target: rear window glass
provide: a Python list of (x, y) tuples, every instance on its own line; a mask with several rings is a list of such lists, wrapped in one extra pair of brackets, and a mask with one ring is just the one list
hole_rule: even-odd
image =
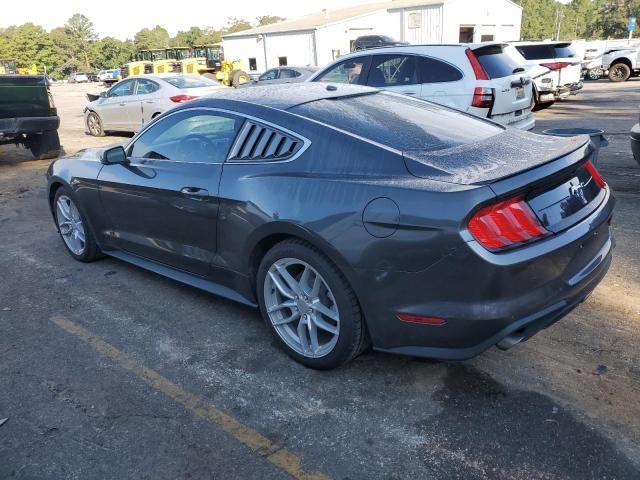
[(292, 108), (293, 112), (402, 151), (431, 151), (444, 149), (487, 139), (502, 132), (503, 128), (488, 122), (427, 102), (387, 92), (336, 99), (326, 99), (300, 105)]
[(220, 84), (214, 80), (210, 79), (206, 77), (194, 76), (178, 76), (174, 77), (164, 77), (163, 80), (179, 89), (183, 89), (196, 88), (216, 86)]
[(569, 44), (554, 44), (555, 56), (558, 58), (572, 58), (576, 56), (576, 52), (574, 48)]
[(492, 45), (475, 50), (474, 53), (490, 78), (494, 79), (501, 78), (513, 75), (514, 70), (520, 67), (517, 61), (505, 51), (501, 45)]
[(526, 60), (533, 60), (550, 59), (555, 58), (555, 53), (551, 45), (517, 45), (516, 48)]

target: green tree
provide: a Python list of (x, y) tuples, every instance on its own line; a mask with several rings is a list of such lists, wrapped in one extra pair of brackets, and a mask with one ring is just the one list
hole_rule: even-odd
[(92, 62), (96, 69), (108, 69), (117, 68), (126, 63), (135, 55), (135, 48), (133, 44), (130, 40), (124, 41), (119, 40), (112, 37), (105, 37), (94, 43), (92, 47)]
[(262, 26), (276, 23), (281, 22), (286, 20), (285, 18), (278, 16), (264, 15), (266, 16), (260, 16), (256, 18), (258, 26)]
[(253, 28), (253, 25), (248, 21), (243, 19), (235, 18), (237, 17), (227, 18), (227, 22), (225, 26), (222, 30), (223, 34), (235, 33), (240, 31), (247, 30)]
[(97, 38), (94, 29), (93, 23), (84, 15), (77, 13), (68, 19), (64, 27), (65, 32), (68, 38), (70, 53), (73, 58), (82, 64), (85, 70), (91, 70), (91, 64), (90, 53), (92, 44)]
[(170, 43), (170, 35), (166, 29), (158, 25), (156, 25), (153, 29), (145, 28), (136, 33), (133, 40), (136, 50), (151, 49), (160, 49), (169, 47)]
[(175, 37), (171, 38), (171, 46), (179, 47), (186, 46), (192, 47), (194, 45), (200, 44), (204, 43), (205, 32), (201, 28), (197, 27), (192, 27), (186, 31), (178, 31)]
[(629, 16), (640, 16), (640, 0), (595, 0), (594, 20), (590, 27), (590, 36), (597, 38), (619, 38), (628, 36), (627, 24)]
[(45, 67), (50, 71), (55, 69), (64, 62), (64, 53), (54, 44), (49, 35), (42, 27), (31, 23), (27, 23), (14, 28), (8, 42), (8, 56), (15, 58), (19, 67), (30, 67), (35, 63), (40, 70)]
[(521, 39), (526, 40), (540, 40), (554, 37), (555, 33), (556, 19), (558, 8), (562, 8), (561, 4), (553, 0), (520, 0), (519, 4), (522, 6), (523, 10), (521, 33)]

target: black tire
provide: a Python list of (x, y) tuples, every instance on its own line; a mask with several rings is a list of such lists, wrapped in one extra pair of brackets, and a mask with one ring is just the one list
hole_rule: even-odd
[[(63, 186), (58, 188), (54, 197), (52, 208), (57, 227), (63, 244), (70, 255), (75, 259), (81, 262), (88, 263), (104, 257), (96, 242), (91, 228), (83, 211), (79, 205), (72, 191), (66, 187)], [(79, 255), (72, 251), (62, 237), (60, 231), (58, 219), (58, 213), (57, 204), (61, 196), (66, 196), (70, 198), (77, 207), (80, 218), (84, 227), (85, 235), (85, 242), (84, 251)]]
[(95, 112), (91, 111), (87, 116), (86, 125), (87, 129), (92, 136), (97, 137), (105, 137), (105, 131), (100, 116)]
[[(289, 356), (305, 366), (316, 369), (330, 369), (338, 367), (350, 361), (363, 352), (369, 343), (368, 335), (357, 297), (346, 279), (335, 265), (324, 254), (304, 241), (295, 239), (281, 241), (268, 251), (261, 261), (257, 274), (257, 295), (262, 316), (280, 345)], [(294, 258), (304, 261), (316, 270), (323, 278), (333, 293), (340, 316), (338, 339), (332, 350), (324, 356), (319, 358), (312, 358), (301, 355), (289, 346), (279, 335), (272, 324), (266, 311), (264, 293), (264, 287), (269, 268), (277, 261), (283, 258)]]
[(612, 65), (609, 69), (608, 77), (610, 81), (615, 82), (623, 82), (629, 79), (631, 75), (631, 70), (629, 66), (623, 63), (617, 63)]
[(237, 87), (242, 84), (250, 82), (250, 76), (245, 72), (241, 70), (237, 70), (233, 71), (231, 76), (232, 80), (232, 85), (233, 87)]
[(60, 155), (60, 142), (57, 130), (52, 130), (50, 131), (46, 131), (39, 134), (31, 134), (27, 135), (27, 142), (30, 150), (36, 159), (41, 160), (56, 158)]
[(540, 103), (535, 103), (533, 108), (531, 109), (534, 111), (539, 111), (547, 109), (553, 105), (554, 104), (553, 100), (552, 102)]

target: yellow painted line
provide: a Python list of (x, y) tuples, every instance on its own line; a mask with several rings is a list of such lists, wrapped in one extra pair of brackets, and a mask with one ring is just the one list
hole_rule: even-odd
[(304, 480), (329, 480), (328, 476), (319, 472), (305, 472), (301, 467), (302, 462), (300, 457), (270, 440), (266, 437), (225, 413), (209, 403), (203, 398), (188, 392), (153, 370), (145, 366), (127, 354), (119, 350), (80, 325), (60, 316), (54, 316), (50, 320), (56, 325), (69, 333), (74, 335), (94, 348), (97, 352), (113, 361), (121, 367), (133, 373), (153, 388), (163, 393), (192, 412), (196, 416), (204, 419), (221, 429), (262, 457), (295, 479)]

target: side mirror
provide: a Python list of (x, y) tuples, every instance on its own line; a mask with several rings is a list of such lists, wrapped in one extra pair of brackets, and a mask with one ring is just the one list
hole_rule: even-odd
[(126, 154), (126, 153), (123, 147), (119, 145), (115, 147), (110, 148), (104, 151), (101, 158), (101, 162), (106, 165), (123, 164), (129, 163)]
[(107, 98), (107, 91), (102, 91), (101, 93), (100, 91), (99, 97), (102, 98)]

